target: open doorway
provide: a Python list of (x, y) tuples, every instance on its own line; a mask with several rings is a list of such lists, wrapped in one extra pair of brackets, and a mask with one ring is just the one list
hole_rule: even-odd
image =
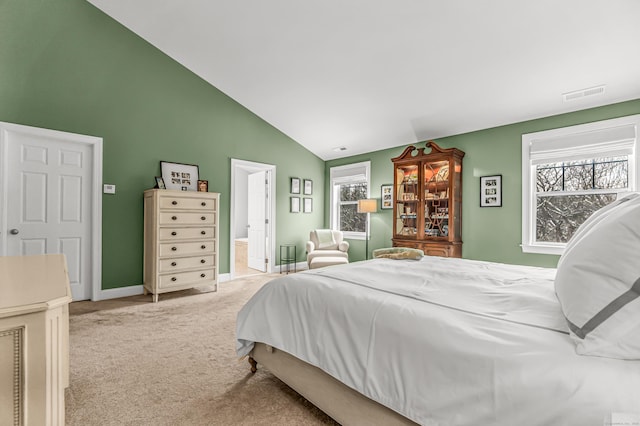
[(272, 272), (275, 252), (275, 207), (273, 201), (275, 197), (275, 191), (274, 184), (276, 167), (272, 165), (241, 160), (231, 159), (230, 240), (230, 278)]

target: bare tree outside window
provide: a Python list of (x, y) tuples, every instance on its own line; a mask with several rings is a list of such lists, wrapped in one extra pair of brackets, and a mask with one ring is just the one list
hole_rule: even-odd
[(543, 164), (536, 166), (536, 240), (540, 242), (549, 242), (566, 243), (582, 223), (595, 211), (616, 200), (617, 194), (628, 187), (628, 162), (627, 157), (611, 157)]
[(339, 207), (339, 222), (340, 230), (344, 232), (365, 232), (366, 224), (366, 214), (357, 213), (357, 206), (358, 200), (367, 198), (367, 183), (352, 183), (350, 184), (343, 184), (339, 185), (339, 194), (340, 198)]

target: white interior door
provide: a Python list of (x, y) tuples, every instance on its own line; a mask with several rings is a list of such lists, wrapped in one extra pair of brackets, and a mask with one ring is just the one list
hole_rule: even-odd
[(2, 188), (4, 202), (3, 214), (4, 218), (3, 242), (6, 246), (5, 254), (11, 256), (62, 253), (66, 258), (73, 299), (82, 300), (91, 298), (92, 258), (92, 235), (93, 147), (89, 144), (75, 142), (73, 137), (65, 138), (66, 133), (21, 126), (2, 129), (2, 144), (6, 156), (2, 164), (5, 183)]
[(266, 272), (266, 204), (267, 190), (266, 171), (262, 171), (253, 173), (248, 176), (248, 251), (247, 255), (249, 268), (255, 269), (262, 272)]

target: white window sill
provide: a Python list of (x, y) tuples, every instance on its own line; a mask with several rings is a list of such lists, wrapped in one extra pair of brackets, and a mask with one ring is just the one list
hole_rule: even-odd
[(343, 238), (346, 240), (363, 240), (363, 242), (366, 238), (365, 233), (351, 232), (343, 232)]
[(521, 244), (521, 246), (523, 253), (547, 254), (554, 255), (562, 255), (564, 252), (566, 244)]

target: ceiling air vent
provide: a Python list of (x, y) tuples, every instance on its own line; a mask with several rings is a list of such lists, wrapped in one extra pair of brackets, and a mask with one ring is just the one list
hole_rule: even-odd
[(571, 101), (579, 99), (590, 96), (599, 95), (604, 93), (605, 89), (605, 85), (598, 86), (566, 93), (563, 94), (563, 98), (565, 102)]

